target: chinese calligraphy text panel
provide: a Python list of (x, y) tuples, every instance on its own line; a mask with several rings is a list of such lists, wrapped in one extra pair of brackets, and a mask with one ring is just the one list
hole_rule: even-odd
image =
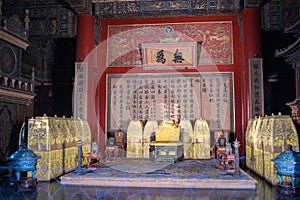
[(77, 105), (73, 107), (74, 117), (76, 119), (80, 118), (81, 119), (86, 119), (87, 117), (87, 88), (88, 82), (87, 84), (88, 78), (88, 67), (86, 62), (77, 62), (75, 65), (75, 72), (76, 77), (74, 85), (75, 90), (74, 91), (74, 105)]
[(175, 43), (145, 43), (141, 44), (142, 57), (143, 61), (143, 69), (165, 69), (166, 67), (179, 68), (196, 68), (199, 62), (199, 58), (201, 47), (201, 42), (186, 42), (182, 43), (179, 42)]
[(107, 66), (119, 66), (142, 65), (142, 60), (140, 52), (140, 45), (143, 43), (187, 42), (202, 42), (202, 48), (200, 56), (200, 64), (232, 64), (233, 60), (233, 46), (232, 21), (221, 21), (219, 22), (199, 22), (181, 23), (159, 24), (120, 25), (109, 25), (108, 28)]
[(116, 74), (112, 74), (108, 75), (108, 89), (107, 100), (108, 106), (107, 115), (108, 129), (121, 129), (126, 130), (130, 120), (155, 120), (160, 121), (167, 120), (171, 120), (176, 118), (194, 120), (202, 118), (208, 121), (211, 130), (223, 130), (234, 131), (234, 117), (233, 84), (232, 73), (227, 72), (221, 73), (204, 73), (162, 74), (145, 73), (141, 74), (126, 74), (122, 75)]
[(250, 60), (249, 58), (250, 81), (250, 85), (251, 105), (251, 117), (253, 118), (256, 116), (263, 116), (264, 114), (264, 103), (263, 96), (264, 98), (263, 91), (263, 69), (262, 58), (251, 58)]

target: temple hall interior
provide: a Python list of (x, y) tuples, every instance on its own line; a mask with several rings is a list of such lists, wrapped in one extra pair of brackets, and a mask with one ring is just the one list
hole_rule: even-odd
[[(12, 172), (16, 174), (17, 185), (36, 184), (35, 180), (45, 182), (60, 178), (67, 185), (76, 182), (89, 185), (89, 177), (78, 180), (76, 176), (64, 176), (82, 168), (95, 172), (100, 168), (127, 166), (120, 171), (143, 173), (135, 167), (140, 162), (145, 174), (156, 173), (149, 180), (158, 174), (174, 174), (174, 165), (183, 163), (186, 171), (200, 172), (200, 165), (212, 163), (220, 173), (218, 180), (223, 179), (223, 173), (232, 175), (236, 184), (248, 188), (240, 182), (247, 180), (251, 189), (259, 187), (262, 180), (270, 185), (270, 192), (260, 189), (253, 195), (253, 199), (275, 192), (297, 195), (296, 179), (300, 173), (300, 166), (282, 179), (292, 183), (288, 186), (283, 184), (277, 160), (284, 153), (292, 152), (296, 163), (299, 150), (300, 110), (300, 4), (298, 0), (0, 0), (0, 168), (1, 176), (8, 177)], [(32, 168), (14, 167), (16, 159), (20, 152), (29, 152), (34, 161)], [(191, 184), (196, 188), (210, 188), (206, 182), (190, 183), (188, 177), (194, 175), (189, 173), (186, 177), (186, 189)], [(165, 182), (162, 177), (160, 184), (162, 188), (181, 188), (173, 181)], [(31, 183), (24, 179), (24, 171), (32, 171)], [(94, 183), (110, 185), (104, 175), (104, 180), (95, 178)], [(152, 187), (145, 181), (138, 179), (137, 184)], [(224, 183), (224, 189), (231, 189), (234, 185), (228, 186)], [(130, 182), (126, 182), (124, 187), (131, 188)], [(248, 172), (255, 177), (248, 180)], [(204, 175), (210, 177), (213, 169)], [(118, 178), (123, 174), (113, 172)]]

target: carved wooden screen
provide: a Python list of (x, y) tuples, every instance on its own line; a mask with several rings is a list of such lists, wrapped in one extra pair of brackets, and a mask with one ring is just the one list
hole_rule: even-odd
[(107, 76), (108, 80), (107, 107), (107, 129), (119, 129), (126, 130), (130, 120), (136, 119), (141, 120), (171, 120), (177, 117), (181, 119), (188, 119), (193, 120), (202, 118), (208, 121), (211, 130), (224, 130), (233, 131), (234, 127), (234, 121), (233, 80), (231, 71), (221, 73), (204, 73), (158, 74), (153, 73), (139, 74), (112, 74)]

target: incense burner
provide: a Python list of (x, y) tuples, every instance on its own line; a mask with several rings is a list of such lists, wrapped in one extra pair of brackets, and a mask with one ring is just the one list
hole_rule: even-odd
[(288, 145), (288, 149), (282, 152), (276, 157), (273, 159), (271, 160), (274, 162), (274, 166), (276, 170), (276, 174), (279, 181), (280, 186), (283, 182), (282, 177), (283, 176), (291, 177), (292, 185), (293, 188), (295, 188), (296, 178), (299, 178), (300, 176), (300, 152), (293, 151), (291, 145)]
[[(13, 183), (11, 184), (17, 187), (17, 185), (23, 186), (27, 188), (30, 187), (35, 187), (36, 185), (36, 179), (35, 174), (36, 176), (37, 167), (36, 169), (37, 160), (41, 158), (41, 157), (37, 155), (31, 150), (27, 148), (22, 147), (9, 157), (7, 159), (10, 163), (10, 168), (11, 174), (14, 174), (16, 179), (17, 184)], [(21, 173), (24, 172), (28, 172), (31, 171), (31, 177), (21, 177)]]

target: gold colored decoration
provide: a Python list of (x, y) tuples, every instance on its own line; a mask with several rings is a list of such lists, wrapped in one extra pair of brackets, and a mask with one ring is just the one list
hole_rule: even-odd
[[(196, 120), (194, 130), (190, 120), (182, 120), (177, 127), (172, 120), (163, 121), (159, 126), (157, 121), (153, 120), (147, 121), (144, 128), (142, 122), (138, 120), (134, 120), (130, 122), (127, 131), (127, 158), (149, 158), (149, 152), (150, 144), (153, 146), (166, 146), (183, 145), (184, 151), (184, 159), (210, 159), (210, 142), (210, 130), (207, 121), (202, 119), (198, 119), (200, 120)], [(151, 141), (151, 137), (155, 134), (155, 141)]]
[(180, 141), (180, 129), (179, 127), (174, 125), (173, 121), (164, 121), (158, 128), (156, 133), (155, 136), (155, 141), (160, 142), (176, 142)]
[(183, 159), (184, 153), (183, 148), (183, 144), (181, 140), (180, 124), (176, 123), (171, 120), (168, 120), (164, 121), (159, 125), (155, 134), (155, 141), (150, 142), (151, 152), (151, 156), (149, 156), (155, 160), (157, 160), (164, 159), (162, 160), (169, 159), (166, 157), (172, 156), (172, 161), (174, 161), (178, 159)]
[[(48, 181), (54, 178), (56, 178), (66, 173), (76, 169), (78, 165), (78, 141), (81, 140), (83, 144), (82, 148), (83, 152), (83, 158), (91, 149), (91, 135), (89, 126), (87, 122), (82, 120), (77, 120), (69, 118), (65, 118), (42, 116), (44, 117), (37, 117), (29, 120), (30, 129), (28, 136), (28, 147), (42, 158), (37, 161), (37, 174), (36, 176), (39, 181)], [(83, 160), (83, 165), (87, 164), (86, 160)]]
[(193, 158), (196, 159), (210, 159), (210, 142), (211, 144), (210, 135), (210, 129), (209, 129), (207, 121), (202, 119), (197, 119), (199, 120), (196, 120), (194, 128), (193, 141)]
[(200, 52), (201, 48), (201, 43), (195, 42), (168, 42), (166, 43), (142, 43), (141, 46), (143, 65), (143, 69), (148, 69), (152, 70), (157, 69), (167, 69), (171, 67), (174, 68), (180, 69), (193, 68), (197, 68), (199, 61)]
[(183, 139), (182, 139), (184, 146), (184, 158), (187, 159), (193, 158), (193, 150), (192, 146), (194, 131), (190, 120), (186, 119), (185, 119), (180, 122), (180, 126), (182, 133), (182, 135)]
[(276, 115), (261, 117), (249, 120), (246, 135), (246, 165), (256, 173), (264, 178), (269, 182), (274, 185), (277, 183), (276, 172), (274, 166), (274, 164), (271, 160), (273, 159), (283, 151), (285, 150), (288, 144), (292, 145), (294, 151), (299, 151), (299, 145), (297, 132), (294, 124), (290, 116), (278, 114)]
[(268, 116), (264, 116), (266, 117), (261, 118), (261, 124), (260, 129), (256, 129), (257, 132), (255, 133), (256, 137), (254, 138), (255, 140), (254, 155), (256, 155), (255, 164), (256, 173), (260, 175), (260, 176), (264, 176), (264, 165), (261, 163), (264, 163), (264, 157), (263, 140), (263, 136), (267, 134), (268, 133), (266, 133), (270, 117)]
[(160, 43), (200, 41), (203, 43), (203, 51), (201, 51), (200, 60), (200, 64), (229, 64), (233, 63), (233, 44), (232, 21), (223, 21), (221, 22), (209, 22), (177, 23), (150, 24), (114, 25), (108, 25), (108, 44), (107, 66), (117, 66), (142, 65), (139, 51), (141, 43)]
[(282, 152), (286, 150), (288, 144), (292, 145), (294, 151), (299, 151), (299, 145), (297, 133), (296, 129), (292, 120), (290, 116), (284, 115), (272, 115), (269, 122), (270, 131), (263, 140), (265, 144), (264, 153), (264, 172), (266, 180), (273, 184), (276, 184), (278, 180), (276, 176), (276, 172), (274, 167), (274, 163), (271, 160), (273, 159)]
[(250, 119), (248, 122), (246, 133), (246, 166), (250, 167), (248, 168), (254, 168), (251, 166), (252, 162), (251, 162), (254, 156), (253, 153), (254, 147), (253, 140), (253, 136), (258, 119), (257, 117)]
[(263, 121), (263, 117), (259, 117), (253, 135), (253, 156), (252, 158), (253, 166), (252, 170), (258, 174), (259, 174), (259, 172), (257, 168), (260, 162), (261, 164), (262, 162), (262, 148), (258, 148), (259, 145), (258, 144), (261, 139), (260, 135), (260, 131), (262, 126)]
[(138, 120), (132, 120), (134, 121), (130, 121), (127, 131), (127, 158), (142, 158), (143, 154), (142, 156), (143, 149), (142, 147), (143, 129), (142, 122)]

